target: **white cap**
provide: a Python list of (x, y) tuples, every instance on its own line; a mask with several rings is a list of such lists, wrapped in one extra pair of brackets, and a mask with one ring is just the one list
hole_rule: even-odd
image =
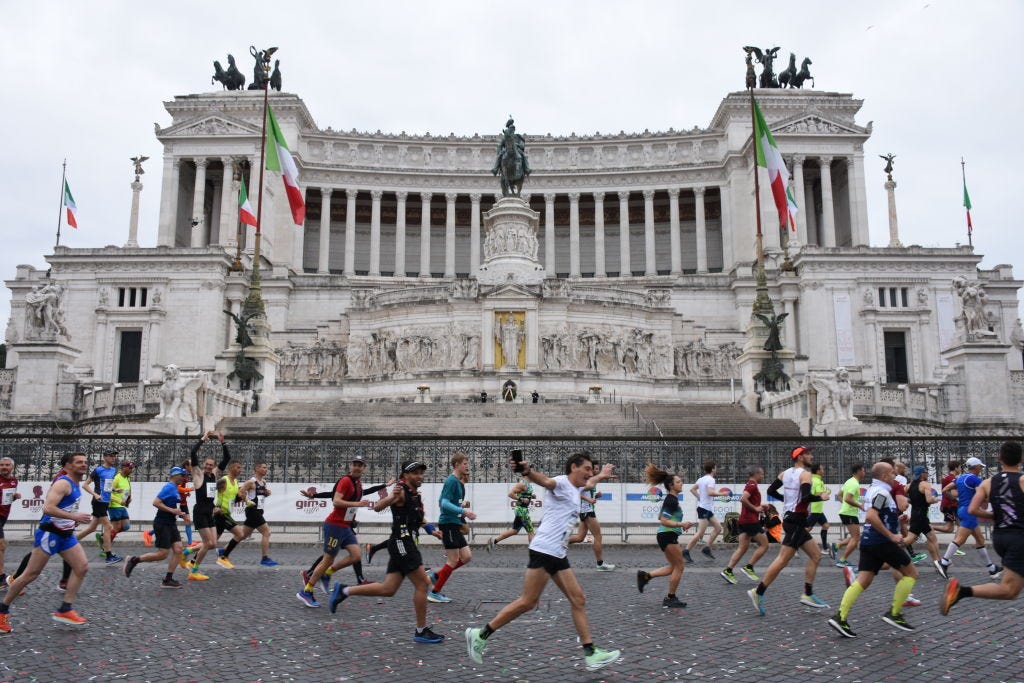
[(970, 457), (965, 463), (966, 468), (970, 469), (975, 467), (980, 466), (984, 467), (984, 463), (979, 459), (975, 457)]

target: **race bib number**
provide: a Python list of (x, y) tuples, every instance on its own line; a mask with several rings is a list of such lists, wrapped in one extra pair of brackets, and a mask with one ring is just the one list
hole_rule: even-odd
[(13, 503), (16, 490), (13, 488), (6, 488), (2, 490), (2, 505), (10, 505)]
[(207, 497), (211, 499), (215, 498), (217, 494), (217, 486), (216, 482), (207, 482), (205, 489)]
[(356, 519), (356, 513), (358, 508), (354, 507), (347, 507), (344, 517), (345, 521), (352, 521)]
[(103, 492), (108, 493), (112, 492), (113, 486), (113, 479), (103, 479)]

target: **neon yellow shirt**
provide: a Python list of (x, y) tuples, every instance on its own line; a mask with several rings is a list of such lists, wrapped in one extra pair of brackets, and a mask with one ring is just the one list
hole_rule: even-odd
[(231, 507), (237, 496), (239, 488), (238, 480), (232, 480), (230, 477), (226, 476), (221, 479), (225, 482), (225, 487), (223, 491), (218, 491), (216, 501), (217, 505), (226, 515), (230, 516), (231, 512)]
[[(826, 491), (826, 487), (820, 475), (812, 475), (811, 490), (812, 495), (820, 495)], [(812, 502), (810, 504), (809, 511), (813, 514), (823, 512), (823, 507), (824, 501)]]
[(846, 494), (850, 494), (859, 506), (860, 502), (860, 481), (855, 477), (850, 477), (843, 485), (841, 492), (843, 502), (840, 511), (841, 515), (856, 517), (860, 513), (860, 508), (851, 505), (846, 502)]
[(125, 507), (124, 502), (130, 497), (131, 485), (130, 480), (119, 471), (113, 478), (111, 495), (109, 507), (114, 508), (121, 508)]

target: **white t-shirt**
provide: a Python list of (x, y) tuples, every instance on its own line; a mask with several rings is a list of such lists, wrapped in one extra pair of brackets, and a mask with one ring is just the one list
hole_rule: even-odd
[(710, 473), (696, 480), (696, 485), (698, 492), (698, 506), (708, 510), (713, 510), (713, 501), (708, 489), (714, 489), (716, 482), (715, 478)]
[(908, 481), (906, 477), (902, 475), (898, 474), (895, 477), (895, 481), (899, 483), (906, 489), (908, 485)]
[(582, 487), (577, 487), (570, 483), (566, 474), (554, 477), (555, 487), (547, 493), (543, 505), (543, 518), (530, 545), (529, 549), (559, 558), (566, 557), (569, 538), (577, 521), (580, 508)]

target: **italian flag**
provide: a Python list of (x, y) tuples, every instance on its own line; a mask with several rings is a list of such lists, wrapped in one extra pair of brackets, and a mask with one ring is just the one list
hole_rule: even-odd
[(973, 226), (971, 216), (971, 210), (972, 206), (965, 180), (964, 179), (963, 190), (963, 205), (966, 210), (967, 225), (969, 234), (972, 234), (973, 230)]
[(65, 178), (63, 193), (63, 205), (66, 209), (67, 213), (67, 224), (73, 228), (78, 228), (76, 216), (77, 212), (77, 206), (73, 197), (66, 179)]
[(238, 202), (239, 208), (239, 220), (244, 224), (255, 226), (257, 225), (257, 220), (248, 198), (244, 177), (242, 177)]
[(300, 226), (304, 224), (305, 210), (303, 194), (298, 185), (298, 171), (284, 137), (269, 105), (268, 112), (266, 150), (266, 170), (281, 172), (294, 223)]
[(795, 214), (796, 204), (788, 194), (789, 174), (775, 141), (755, 100), (753, 100), (755, 118), (754, 135), (754, 143), (756, 158), (756, 165), (767, 169), (773, 196), (777, 208), (779, 219), (779, 225), (783, 226), (790, 222), (791, 206)]
[(791, 188), (787, 187), (786, 194), (787, 201), (788, 221), (791, 232), (796, 232), (796, 225), (795, 220), (798, 210), (798, 206), (793, 196)]

